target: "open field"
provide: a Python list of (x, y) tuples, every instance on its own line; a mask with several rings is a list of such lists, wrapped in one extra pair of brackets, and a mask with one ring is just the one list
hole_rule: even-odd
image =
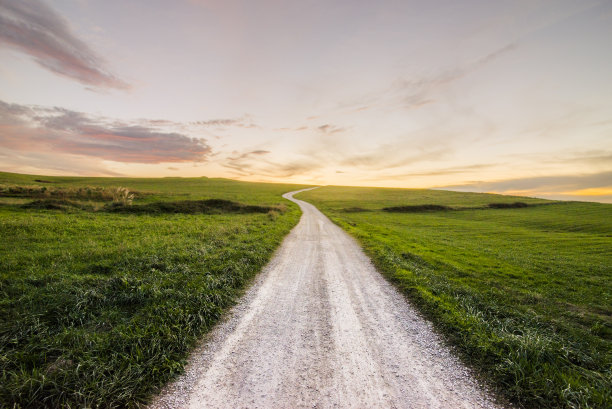
[[(0, 173), (0, 368), (0, 407), (17, 407), (133, 407), (146, 400), (159, 386), (182, 370), (188, 351), (234, 301), (244, 286), (266, 263), (283, 238), (300, 218), (297, 206), (282, 199), (281, 194), (300, 186), (235, 182), (230, 180), (197, 178), (148, 179), (45, 177)], [(113, 198), (119, 185), (136, 193), (131, 205), (122, 197)]]
[(576, 202), (559, 202), (493, 195), (424, 190), (324, 187), (296, 195), (313, 204), (359, 240), (377, 267), (423, 311), (457, 348), (465, 360), (474, 366), (506, 396), (526, 407), (606, 408), (612, 404), (611, 364), (612, 360), (612, 205)]

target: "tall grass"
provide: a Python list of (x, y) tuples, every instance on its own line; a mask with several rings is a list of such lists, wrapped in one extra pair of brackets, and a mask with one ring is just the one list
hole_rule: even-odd
[(113, 202), (120, 204), (124, 206), (131, 206), (135, 197), (135, 193), (130, 193), (129, 189), (125, 187), (117, 187), (113, 193)]
[(112, 201), (125, 204), (131, 203), (141, 193), (137, 192), (132, 192), (126, 187), (104, 187), (96, 186), (74, 187), (59, 187), (42, 185), (0, 185), (0, 197), (22, 197), (43, 199), (48, 198), (81, 200), (104, 201)]

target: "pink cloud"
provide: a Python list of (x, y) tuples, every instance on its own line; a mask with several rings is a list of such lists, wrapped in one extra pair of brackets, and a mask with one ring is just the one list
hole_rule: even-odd
[(104, 70), (104, 61), (86, 44), (76, 37), (70, 30), (66, 21), (47, 5), (37, 0), (0, 0), (0, 44), (19, 50), (32, 56), (39, 65), (57, 74), (97, 88), (129, 89), (130, 85), (112, 74)]
[(114, 121), (107, 118), (94, 117), (78, 112), (57, 108), (32, 107), (0, 102), (0, 146), (11, 149), (32, 152), (50, 151), (90, 156), (120, 162), (135, 163), (191, 162), (204, 160), (212, 151), (205, 140), (191, 137), (181, 133), (164, 131), (154, 127)]

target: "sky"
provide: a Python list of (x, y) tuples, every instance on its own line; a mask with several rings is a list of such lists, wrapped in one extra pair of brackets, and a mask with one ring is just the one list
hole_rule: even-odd
[(53, 175), (224, 177), (252, 181), (415, 188), (439, 188), (574, 200), (612, 201), (612, 0), (453, 1), (361, 0), (166, 0), (0, 0), (0, 171)]

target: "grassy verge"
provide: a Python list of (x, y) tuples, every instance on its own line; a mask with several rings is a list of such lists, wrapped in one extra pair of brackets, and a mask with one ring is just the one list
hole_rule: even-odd
[(521, 406), (532, 408), (610, 408), (612, 400), (612, 205), (575, 202), (558, 202), (494, 195), (418, 190), (325, 187), (298, 194), (298, 198), (310, 201), (359, 240), (379, 270), (400, 288), (437, 326), (458, 349), (466, 360), (497, 386), (500, 392)]
[[(189, 350), (235, 300), (245, 285), (261, 268), (299, 218), (297, 206), (283, 200), (280, 195), (300, 186), (244, 183), (217, 179), (130, 179), (41, 177), (0, 173), (0, 182), (5, 188), (0, 204), (0, 407), (135, 407), (146, 401), (151, 393), (182, 370)], [(132, 205), (122, 204), (106, 193), (115, 191), (118, 186), (137, 192)], [(29, 205), (37, 201), (56, 203), (57, 207)], [(39, 195), (42, 186), (55, 193)], [(126, 211), (110, 211), (119, 205)]]

